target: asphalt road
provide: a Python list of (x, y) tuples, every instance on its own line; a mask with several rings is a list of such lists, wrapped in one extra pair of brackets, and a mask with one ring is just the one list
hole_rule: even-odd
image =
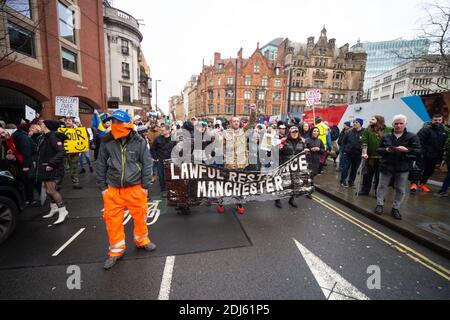
[[(150, 224), (159, 213), (157, 221), (149, 227), (151, 238), (159, 246), (155, 253), (138, 252), (131, 242), (132, 222), (127, 223), (128, 242), (127, 255), (111, 271), (105, 272), (102, 267), (107, 254), (107, 237), (101, 216), (102, 202), (95, 188), (86, 188), (81, 191), (66, 191), (66, 199), (71, 218), (63, 225), (56, 227), (40, 217), (46, 213), (46, 209), (29, 209), (23, 214), (18, 228), (12, 238), (0, 248), (0, 299), (102, 299), (241, 300), (266, 299), (271, 300), (338, 299), (450, 299), (450, 264), (448, 260), (386, 228), (373, 222), (318, 194), (311, 200), (304, 198), (297, 200), (302, 207), (294, 210), (284, 201), (284, 210), (279, 210), (271, 203), (248, 204), (246, 214), (238, 217), (230, 207), (222, 216), (212, 207), (195, 208), (191, 217), (180, 216), (153, 197)], [(77, 266), (80, 272), (81, 288), (69, 289), (73, 273), (69, 266)]]

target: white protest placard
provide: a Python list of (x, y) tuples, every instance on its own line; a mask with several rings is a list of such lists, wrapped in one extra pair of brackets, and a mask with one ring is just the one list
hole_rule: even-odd
[(306, 102), (308, 107), (313, 106), (320, 105), (321, 103), (321, 93), (320, 89), (314, 89), (306, 92)]
[(55, 115), (59, 116), (68, 117), (79, 117), (79, 99), (78, 97), (74, 97), (56, 96), (55, 111)]
[(27, 105), (25, 105), (25, 119), (31, 121), (33, 121), (36, 117), (36, 111)]

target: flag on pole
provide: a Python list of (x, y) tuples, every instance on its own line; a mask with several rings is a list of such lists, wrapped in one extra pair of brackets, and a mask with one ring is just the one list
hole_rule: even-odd
[(99, 114), (97, 110), (94, 110), (94, 112), (92, 120), (92, 128), (99, 136), (103, 136), (106, 132), (102, 122), (102, 118), (106, 117), (106, 114), (103, 113)]

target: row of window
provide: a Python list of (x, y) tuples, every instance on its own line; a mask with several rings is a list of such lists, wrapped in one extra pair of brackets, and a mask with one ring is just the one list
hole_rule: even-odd
[[(9, 45), (11, 50), (33, 58), (37, 58), (36, 42), (35, 37), (35, 33), (22, 25), (20, 25), (8, 20), (8, 27)], [(59, 33), (60, 38), (73, 44), (76, 45), (75, 26), (75, 12), (62, 2), (58, 1), (58, 11)], [(78, 54), (72, 50), (67, 46), (61, 46), (61, 57), (63, 69), (74, 73), (78, 73)], [(9, 8), (31, 20), (33, 17), (31, 5), (29, 0), (7, 0), (5, 3)]]
[[(208, 106), (208, 110), (209, 114), (221, 114), (222, 110), (220, 105), (215, 106), (211, 104)], [(234, 112), (234, 104), (226, 104), (223, 110), (225, 114), (233, 114)], [(272, 115), (280, 115), (281, 107), (280, 105), (272, 105)], [(244, 106), (243, 114), (246, 115), (250, 114), (250, 109), (248, 104)], [(262, 105), (259, 108), (263, 114), (266, 114), (267, 108), (266, 106)]]
[(432, 79), (430, 78), (417, 78), (413, 79), (413, 84), (416, 85), (430, 85), (432, 83)]
[[(251, 76), (246, 76), (245, 79), (244, 84), (245, 86), (249, 86), (253, 85)], [(268, 77), (263, 77), (261, 80), (261, 86), (266, 87), (268, 87), (269, 81)], [(234, 85), (234, 77), (229, 77), (227, 78), (226, 79), (226, 85)], [(274, 82), (274, 86), (277, 87), (281, 87), (282, 83), (281, 79), (275, 79)], [(214, 84), (213, 80), (209, 80), (209, 87), (213, 87), (215, 85)], [(221, 79), (220, 77), (217, 81), (217, 85), (221, 87)]]

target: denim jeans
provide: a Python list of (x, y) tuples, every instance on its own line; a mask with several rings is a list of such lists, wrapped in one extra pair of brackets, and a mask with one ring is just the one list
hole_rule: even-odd
[[(350, 184), (354, 183), (356, 179), (357, 172), (362, 160), (361, 154), (355, 155), (346, 154), (346, 159), (345, 163), (344, 168), (341, 175), (341, 183), (343, 183), (347, 182), (347, 177)], [(350, 176), (349, 174), (350, 171)]]
[(446, 178), (445, 178), (441, 191), (440, 189), (440, 193), (447, 193), (448, 189), (449, 191), (450, 185), (450, 170), (447, 174)]
[(91, 161), (90, 159), (89, 152), (83, 152), (85, 153), (80, 153), (79, 160), (79, 165), (82, 170), (84, 168), (84, 164), (83, 157), (86, 158), (86, 161), (89, 167), (92, 167)]

